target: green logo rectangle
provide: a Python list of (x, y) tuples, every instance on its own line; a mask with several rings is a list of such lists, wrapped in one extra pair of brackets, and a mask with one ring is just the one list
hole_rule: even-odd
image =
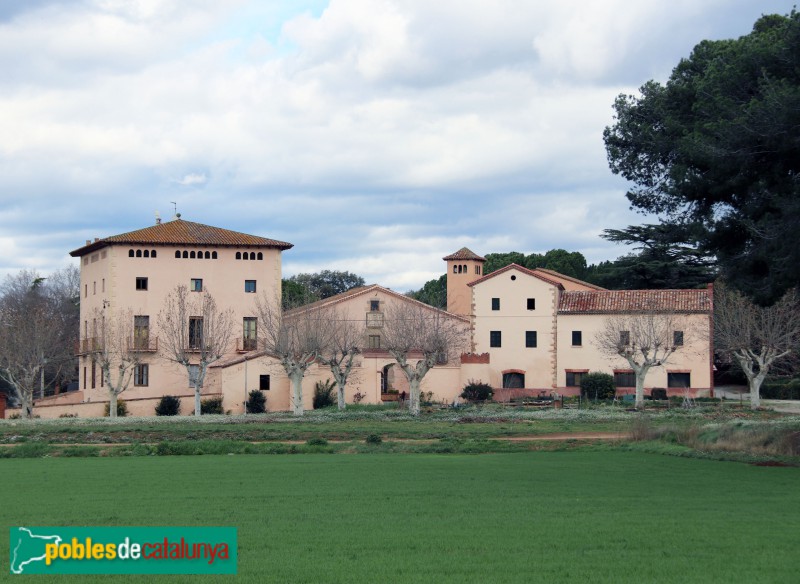
[(10, 532), (10, 573), (15, 574), (237, 574), (237, 529), (230, 527), (11, 527)]

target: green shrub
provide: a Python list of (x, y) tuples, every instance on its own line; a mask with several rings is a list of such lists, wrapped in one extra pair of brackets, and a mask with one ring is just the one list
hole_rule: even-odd
[(225, 414), (222, 406), (223, 397), (217, 397), (215, 398), (208, 398), (201, 401), (201, 414)]
[(251, 390), (249, 393), (249, 398), (246, 403), (246, 409), (247, 413), (266, 413), (266, 397), (261, 390)]
[(769, 382), (763, 383), (760, 389), (760, 397), (764, 399), (796, 400), (800, 399), (800, 379), (793, 379), (787, 382)]
[(491, 399), (493, 394), (493, 389), (489, 384), (474, 380), (469, 380), (463, 389), (461, 397), (470, 401), (486, 401)]
[(79, 414), (75, 413), (61, 413), (63, 414), (59, 415), (59, 418), (77, 418)]
[(322, 437), (314, 437), (307, 440), (306, 444), (310, 446), (323, 446), (328, 445), (328, 440)]
[(315, 384), (315, 388), (313, 400), (313, 409), (319, 409), (335, 405), (336, 401), (333, 395), (334, 390), (336, 385), (335, 381), (329, 379), (324, 381), (319, 381)]
[[(117, 417), (124, 417), (128, 415), (127, 405), (125, 401), (118, 399), (117, 404)], [(108, 417), (110, 409), (110, 403), (106, 403), (104, 409), (104, 416)]]
[(180, 400), (176, 397), (168, 395), (164, 395), (155, 407), (155, 412), (157, 416), (174, 416), (180, 414)]
[(581, 395), (586, 398), (590, 399), (599, 400), (611, 399), (615, 396), (616, 388), (613, 376), (605, 373), (594, 372), (584, 375), (581, 381)]
[(366, 437), (365, 442), (368, 444), (381, 444), (382, 442), (382, 438), (380, 435), (376, 434), (370, 434)]

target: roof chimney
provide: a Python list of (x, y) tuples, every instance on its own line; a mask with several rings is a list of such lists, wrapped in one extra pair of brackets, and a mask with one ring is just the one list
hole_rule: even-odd
[(99, 241), (99, 237), (96, 237), (95, 236), (94, 241), (97, 242)]
[(161, 219), (160, 214), (157, 210), (155, 213), (155, 217), (156, 225), (160, 225), (161, 223)]
[(86, 244), (87, 246), (91, 244), (91, 240), (86, 240)]

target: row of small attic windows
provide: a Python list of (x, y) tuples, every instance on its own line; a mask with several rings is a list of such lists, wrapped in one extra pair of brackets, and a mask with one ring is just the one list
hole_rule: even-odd
[[(464, 273), (468, 273), (468, 265), (453, 265), (453, 274)], [(481, 266), (476, 264), (475, 269), (475, 275), (481, 275)]]
[[(201, 251), (175, 250), (175, 259), (218, 259), (218, 255), (216, 251)], [(238, 260), (248, 260), (259, 261), (263, 260), (263, 252), (237, 252), (234, 257)], [(130, 257), (156, 258), (157, 254), (156, 250), (136, 250), (130, 249), (128, 255)]]

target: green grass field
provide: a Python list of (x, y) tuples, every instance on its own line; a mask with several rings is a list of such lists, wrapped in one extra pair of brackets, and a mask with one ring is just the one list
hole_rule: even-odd
[[(800, 470), (663, 456), (637, 452), (579, 450), (566, 452), (465, 455), (390, 454), (263, 456), (258, 455), (16, 459), (0, 460), (4, 495), (0, 513), (6, 526), (68, 525), (91, 526), (221, 525), (238, 527), (239, 575), (234, 577), (207, 577), (209, 581), (254, 582), (615, 582), (796, 582), (800, 564), (798, 545), (800, 529)], [(139, 577), (74, 577), (78, 581), (144, 581)], [(0, 531), (0, 549), (8, 570), (8, 529)], [(158, 577), (159, 582), (189, 582), (193, 577)]]

